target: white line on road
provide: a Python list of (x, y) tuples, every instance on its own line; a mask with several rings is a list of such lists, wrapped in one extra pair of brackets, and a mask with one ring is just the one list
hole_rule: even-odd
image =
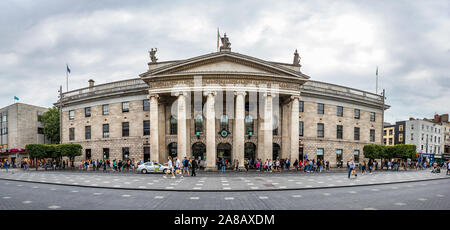
[(292, 195), (292, 197), (297, 198), (301, 198), (303, 196), (301, 195)]
[(403, 206), (407, 204), (403, 203), (395, 203), (395, 205), (399, 206)]
[(131, 197), (131, 195), (124, 194), (124, 195), (121, 196), (123, 197)]
[(11, 199), (11, 197), (1, 197), (4, 199)]
[(260, 196), (259, 199), (268, 199), (268, 197), (266, 196)]
[(199, 200), (199, 197), (190, 197), (191, 200)]
[(31, 201), (24, 201), (21, 203), (25, 204), (29, 204), (33, 202)]
[(50, 209), (58, 209), (62, 207), (53, 205), (48, 207)]
[(163, 199), (165, 197), (163, 196), (155, 196), (154, 199)]
[(234, 197), (226, 197), (223, 199), (228, 200), (234, 200)]
[(377, 209), (369, 207), (370, 208), (365, 208), (362, 210), (377, 210)]
[(420, 201), (426, 201), (428, 199), (422, 198), (417, 199)]

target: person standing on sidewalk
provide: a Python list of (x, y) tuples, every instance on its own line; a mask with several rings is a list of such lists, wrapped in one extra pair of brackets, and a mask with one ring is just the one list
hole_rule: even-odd
[(7, 159), (6, 162), (4, 164), (6, 171), (7, 174), (8, 172), (9, 163)]
[(196, 176), (196, 169), (198, 166), (197, 161), (191, 157), (191, 165), (190, 163), (191, 167), (190, 165), (192, 171), (191, 176)]
[(188, 157), (184, 157), (184, 159), (182, 163), (183, 165), (183, 173), (181, 177), (181, 179), (182, 177), (183, 179), (186, 172), (189, 177), (189, 163), (190, 161), (186, 158)]

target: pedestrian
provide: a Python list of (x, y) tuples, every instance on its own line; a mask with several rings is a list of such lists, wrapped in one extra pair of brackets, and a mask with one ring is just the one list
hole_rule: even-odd
[(222, 158), (220, 163), (222, 172), (225, 172), (226, 166), (226, 160), (225, 162), (224, 158)]
[(191, 158), (191, 169), (192, 171), (191, 176), (196, 176), (196, 169), (198, 166), (197, 161)]
[(329, 171), (329, 161), (327, 159), (326, 164), (326, 171)]
[(348, 177), (350, 180), (350, 176), (354, 174), (356, 179), (357, 175), (355, 169), (355, 163), (354, 163), (352, 158), (350, 158), (350, 161), (348, 163)]
[(169, 169), (167, 170), (166, 171), (166, 176), (165, 174), (164, 178), (168, 178), (167, 177), (170, 172), (172, 174), (172, 178), (176, 178), (175, 173), (174, 175), (174, 170), (172, 161), (172, 157), (170, 155), (168, 158), (168, 165)]
[(184, 159), (182, 163), (183, 165), (183, 173), (181, 177), (182, 179), (184, 176), (186, 172), (189, 177), (189, 165), (190, 161), (186, 158), (188, 157), (184, 157)]
[(450, 169), (450, 161), (448, 161), (447, 164), (447, 171), (446, 175), (449, 175)]
[(6, 162), (4, 164), (5, 170), (6, 168), (6, 173), (8, 173), (8, 171), (9, 163), (7, 159)]
[(362, 167), (362, 174), (364, 175), (366, 172), (366, 162), (364, 159)]

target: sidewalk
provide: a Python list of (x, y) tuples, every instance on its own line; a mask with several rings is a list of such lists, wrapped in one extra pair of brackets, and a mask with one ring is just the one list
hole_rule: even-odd
[(68, 170), (56, 171), (37, 171), (33, 170), (25, 171), (18, 169), (11, 169), (8, 174), (2, 169), (0, 173), (0, 179), (7, 180), (41, 183), (61, 185), (118, 189), (127, 189), (161, 191), (206, 191), (210, 192), (243, 191), (262, 191), (285, 190), (294, 190), (328, 188), (356, 186), (364, 186), (380, 184), (399, 183), (440, 179), (449, 179), (450, 177), (445, 175), (445, 171), (438, 174), (431, 173), (431, 170), (422, 170), (377, 172), (372, 174), (362, 175), (359, 171), (357, 179), (347, 179), (347, 171), (339, 171), (323, 173), (307, 173), (285, 172), (281, 173), (253, 172), (199, 172), (197, 177), (186, 176), (182, 180), (179, 175), (174, 179), (170, 178), (166, 179), (160, 174), (112, 173), (77, 171), (72, 172)]

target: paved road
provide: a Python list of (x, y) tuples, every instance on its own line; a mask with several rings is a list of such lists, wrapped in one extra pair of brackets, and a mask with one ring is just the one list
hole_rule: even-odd
[(371, 174), (363, 175), (359, 174), (358, 178), (348, 179), (347, 173), (343, 172), (325, 173), (321, 174), (315, 173), (243, 173), (213, 173), (205, 174), (201, 173), (196, 177), (190, 177), (171, 179), (164, 179), (161, 174), (148, 174), (148, 175), (128, 173), (107, 173), (55, 171), (32, 171), (24, 172), (20, 170), (16, 170), (14, 174), (4, 172), (0, 173), (0, 179), (5, 179), (27, 181), (32, 181), (42, 183), (48, 183), (58, 185), (63, 184), (77, 186), (82, 186), (104, 188), (173, 191), (219, 191), (223, 192), (234, 191), (247, 191), (272, 190), (323, 188), (348, 186), (367, 185), (371, 185), (383, 183), (391, 183), (450, 178), (443, 173), (438, 174), (430, 173), (430, 170), (389, 172), (378, 172)]
[(71, 186), (41, 184), (0, 180), (0, 210), (7, 210), (103, 210), (187, 210), (199, 209), (210, 210), (310, 210), (314, 209), (323, 210), (333, 209), (356, 210), (372, 209), (385, 210), (450, 210), (450, 184), (448, 179), (423, 182), (414, 182), (384, 185), (375, 185), (360, 187), (336, 188), (292, 191), (269, 191), (227, 192), (223, 193), (211, 192), (169, 192), (125, 190), (75, 187)]

